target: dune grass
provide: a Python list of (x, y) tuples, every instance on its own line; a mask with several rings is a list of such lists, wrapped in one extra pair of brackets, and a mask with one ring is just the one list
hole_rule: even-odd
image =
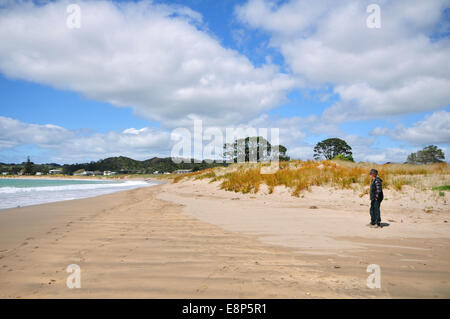
[(220, 175), (216, 169), (210, 169), (193, 173), (179, 175), (174, 179), (174, 183), (186, 177), (194, 177), (194, 179), (210, 179), (210, 181), (221, 181), (220, 187), (224, 190), (245, 193), (257, 193), (263, 184), (267, 185), (268, 193), (273, 193), (276, 186), (284, 186), (291, 190), (293, 196), (299, 196), (302, 191), (308, 190), (313, 186), (327, 185), (339, 189), (351, 189), (360, 188), (362, 195), (367, 194), (371, 179), (368, 173), (371, 168), (379, 170), (379, 175), (383, 180), (383, 187), (401, 191), (404, 185), (418, 186), (418, 182), (428, 175), (445, 175), (450, 174), (449, 165), (445, 163), (429, 165), (389, 164), (382, 165), (367, 163), (354, 163), (343, 161), (307, 161), (293, 160), (288, 162), (281, 162), (278, 170), (273, 174), (263, 174), (260, 168), (267, 164), (235, 164), (230, 166)]
[(202, 171), (201, 170), (201, 174), (199, 174), (194, 178), (195, 180), (208, 179), (212, 179), (216, 177), (216, 174), (213, 169), (207, 169)]

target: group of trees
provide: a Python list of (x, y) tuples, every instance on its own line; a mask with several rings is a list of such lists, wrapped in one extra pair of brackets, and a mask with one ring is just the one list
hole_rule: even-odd
[(419, 151), (418, 152), (412, 153), (407, 157), (407, 162), (413, 164), (426, 164), (439, 163), (444, 161), (445, 160), (445, 156), (443, 151), (436, 146), (434, 145), (430, 145)]
[[(331, 138), (320, 142), (315, 145), (314, 152), (314, 158), (319, 159), (323, 157), (329, 160), (333, 159), (337, 159), (353, 161), (352, 153), (351, 148), (345, 141), (338, 138)], [(443, 151), (434, 145), (428, 145), (424, 149), (414, 153), (411, 153), (407, 158), (407, 162), (413, 164), (426, 164), (439, 163), (445, 161), (445, 156)]]
[(41, 164), (36, 164), (31, 161), (29, 156), (25, 162), (16, 164), (12, 164), (0, 163), (0, 172), (5, 172), (9, 174), (14, 175), (20, 173), (27, 175), (33, 175), (37, 172), (41, 172), (47, 174), (50, 170), (54, 169), (61, 168), (61, 165), (55, 163)]
[[(314, 152), (314, 158), (319, 159), (323, 157), (329, 160), (333, 159), (337, 159), (353, 161), (352, 153), (351, 148), (345, 141), (338, 138), (331, 138), (320, 142), (315, 145)], [(407, 162), (413, 164), (426, 164), (439, 163), (445, 161), (445, 156), (443, 151), (434, 145), (428, 145), (424, 149), (414, 153), (411, 153), (407, 158)]]
[[(224, 156), (227, 160), (231, 159), (236, 163), (238, 160), (247, 162), (251, 161), (262, 162), (272, 160), (277, 158), (281, 161), (285, 161), (291, 159), (287, 155), (287, 147), (280, 145), (272, 146), (264, 137), (246, 137), (248, 138), (235, 140), (234, 143), (226, 144), (224, 146)], [(354, 161), (352, 155), (352, 149), (344, 140), (337, 138), (330, 138), (317, 143), (314, 149), (314, 158), (318, 160), (324, 158), (329, 160), (334, 159), (339, 159), (343, 160)]]
[(236, 140), (232, 143), (224, 144), (223, 148), (225, 153), (223, 153), (225, 161), (234, 162), (265, 162), (275, 160), (286, 161), (290, 159), (286, 154), (288, 149), (282, 145), (271, 145), (269, 141), (260, 135), (259, 137), (248, 137)]

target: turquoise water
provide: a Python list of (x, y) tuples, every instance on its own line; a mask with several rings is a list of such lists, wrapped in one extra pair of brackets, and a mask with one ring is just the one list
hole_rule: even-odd
[(152, 185), (157, 183), (149, 183), (144, 181), (132, 180), (116, 180), (112, 181), (96, 180), (81, 180), (43, 179), (0, 179), (0, 209), (32, 205), (60, 201), (91, 197), (109, 193)]

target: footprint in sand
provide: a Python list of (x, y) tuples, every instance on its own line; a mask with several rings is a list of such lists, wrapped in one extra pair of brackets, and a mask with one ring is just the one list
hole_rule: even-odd
[(203, 285), (195, 291), (198, 293), (200, 293), (205, 291), (209, 288), (208, 287), (207, 285)]

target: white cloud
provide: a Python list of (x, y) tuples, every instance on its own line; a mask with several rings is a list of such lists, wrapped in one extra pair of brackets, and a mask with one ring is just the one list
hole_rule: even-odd
[(271, 36), (271, 45), (279, 49), (294, 74), (302, 79), (311, 87), (319, 87), (326, 84), (334, 84), (334, 92), (340, 95), (340, 101), (324, 112), (323, 119), (330, 122), (339, 122), (434, 110), (445, 107), (450, 103), (450, 41), (448, 37), (432, 42), (428, 37), (440, 21), (442, 12), (449, 4), (448, 0), (431, 1), (411, 0), (379, 2), (381, 9), (381, 29), (369, 29), (366, 25), (366, 7), (373, 1), (341, 1), (319, 0), (314, 2), (303, 0), (292, 0), (277, 6), (271, 1), (251, 0), (236, 10), (238, 18), (252, 27), (266, 30)]
[(407, 157), (413, 150), (409, 150), (400, 148), (389, 148), (385, 149), (371, 148), (368, 147), (364, 150), (360, 150), (359, 156), (359, 160), (369, 162), (383, 163), (390, 162), (401, 163), (405, 162)]
[(37, 144), (43, 147), (48, 147), (55, 144), (63, 143), (66, 138), (70, 137), (73, 133), (66, 129), (59, 126), (49, 124), (45, 125), (28, 124), (9, 118), (0, 116), (0, 150), (26, 144)]
[(126, 156), (138, 159), (147, 159), (157, 155), (168, 154), (171, 146), (170, 136), (168, 132), (163, 130), (152, 128), (144, 128), (140, 129), (130, 128), (120, 132), (113, 131), (105, 133), (97, 133), (86, 135), (80, 132), (66, 129), (58, 126), (49, 124), (43, 125), (26, 123), (13, 119), (0, 116), (0, 150), (12, 149), (17, 146), (27, 146), (34, 145), (50, 152), (51, 160), (66, 163), (81, 161), (95, 160), (112, 156)]
[(74, 1), (57, 1), (38, 6), (30, 2), (19, 1), (0, 10), (0, 71), (9, 77), (38, 82), (57, 88), (72, 90), (92, 99), (103, 101), (122, 107), (132, 107), (136, 114), (162, 123), (167, 126), (191, 125), (193, 118), (202, 118), (211, 125), (236, 124), (244, 122), (265, 110), (278, 106), (293, 83), (289, 76), (280, 74), (277, 66), (267, 64), (257, 69), (247, 58), (235, 51), (224, 48), (211, 36), (197, 27), (201, 24), (201, 15), (185, 7), (153, 4), (149, 1), (125, 3), (115, 3), (104, 1), (75, 1), (81, 8), (81, 29), (69, 29), (66, 25), (66, 6)]
[[(166, 130), (147, 127), (143, 128), (129, 128), (120, 132), (112, 131), (105, 133), (88, 133), (66, 129), (62, 127), (50, 124), (43, 125), (26, 123), (13, 119), (0, 116), (0, 150), (2, 154), (3, 161), (23, 161), (23, 156), (22, 152), (17, 153), (11, 157), (11, 153), (15, 153), (16, 147), (29, 147), (33, 145), (46, 152), (44, 161), (48, 162), (52, 161), (62, 163), (84, 162), (112, 156), (126, 156), (141, 160), (150, 158), (154, 156), (169, 157), (172, 146), (177, 142), (170, 139), (170, 132)], [(314, 144), (305, 141), (308, 132), (311, 128), (310, 123), (301, 118), (277, 119), (264, 115), (244, 125), (235, 126), (234, 128), (255, 129), (268, 128), (269, 140), (273, 144), (270, 128), (280, 128), (280, 143), (288, 148), (288, 155), (293, 158), (312, 159)], [(413, 127), (393, 130), (375, 128), (371, 135), (386, 135), (403, 140), (411, 139), (413, 145), (420, 140), (426, 144), (437, 142), (428, 138), (441, 135), (440, 139), (448, 144), (449, 138), (449, 112), (440, 112), (432, 115), (422, 122), (416, 123)], [(374, 146), (375, 137), (363, 137), (356, 135), (349, 135), (337, 128), (332, 136), (344, 139), (352, 148), (355, 160), (359, 161), (382, 162), (390, 161), (397, 162), (403, 162), (408, 154), (417, 150), (413, 149), (388, 148), (384, 149)], [(202, 140), (204, 150), (211, 140)], [(217, 127), (222, 132), (225, 143), (225, 127)], [(204, 135), (209, 127), (205, 125), (203, 129)], [(191, 138), (195, 138), (191, 126)], [(201, 158), (196, 154), (192, 153), (197, 158)], [(216, 145), (221, 148), (222, 144)]]
[[(3, 160), (7, 159), (4, 150), (13, 150), (17, 147), (28, 147), (35, 146), (47, 152), (47, 161), (54, 161), (63, 163), (82, 162), (114, 156), (126, 156), (137, 159), (147, 159), (154, 156), (167, 157), (171, 155), (171, 148), (177, 141), (171, 140), (169, 130), (146, 127), (142, 128), (128, 128), (120, 132), (112, 131), (105, 133), (86, 132), (66, 129), (62, 127), (50, 124), (45, 125), (26, 123), (10, 118), (0, 116), (0, 149)], [(312, 152), (305, 152), (313, 147), (303, 141), (307, 134), (302, 129), (301, 118), (274, 119), (265, 114), (247, 123), (228, 127), (219, 127), (211, 126), (204, 122), (202, 139), (198, 140), (202, 143), (204, 151), (211, 140), (206, 140), (206, 134), (211, 127), (222, 133), (222, 140), (218, 140), (217, 148), (221, 149), (226, 140), (227, 128), (239, 133), (238, 127), (245, 136), (265, 134), (271, 144), (275, 143), (271, 134), (271, 128), (279, 128), (279, 143), (288, 147), (289, 155), (297, 157), (312, 156)], [(191, 142), (193, 147), (195, 135), (192, 125), (188, 129), (191, 135)], [(202, 154), (192, 153), (192, 157), (201, 158)], [(20, 158), (14, 159), (20, 161), (24, 155), (19, 153)], [(254, 129), (254, 133), (250, 133), (250, 129)], [(304, 150), (301, 154), (297, 150)]]
[(399, 126), (395, 129), (381, 128), (376, 128), (372, 131), (371, 135), (384, 135), (396, 140), (405, 141), (412, 145), (419, 145), (423, 146), (433, 144), (450, 145), (450, 112), (444, 111), (438, 111), (428, 116), (422, 121), (417, 122), (410, 127)]
[[(223, 47), (204, 28), (200, 14), (182, 6), (157, 5), (147, 1), (136, 3), (114, 3), (107, 1), (78, 1), (82, 10), (82, 29), (67, 29), (66, 24), (66, 5), (74, 1), (51, 2), (38, 6), (29, 1), (0, 1), (0, 72), (9, 77), (23, 79), (77, 92), (91, 99), (108, 102), (120, 107), (132, 107), (137, 115), (161, 122), (163, 129), (135, 128), (102, 134), (84, 134), (57, 126), (29, 124), (0, 116), (0, 149), (11, 149), (20, 145), (34, 144), (52, 152), (54, 161), (68, 162), (122, 155), (143, 159), (159, 154), (169, 156), (171, 144), (167, 127), (180, 126), (192, 127), (192, 119), (204, 119), (204, 127), (280, 127), (280, 143), (287, 146), (292, 157), (311, 158), (313, 146), (305, 141), (307, 135), (341, 137), (351, 145), (357, 160), (379, 161), (403, 161), (409, 151), (394, 148), (382, 149), (374, 147), (375, 136), (367, 138), (347, 134), (338, 127), (340, 122), (387, 117), (393, 115), (437, 110), (448, 105), (450, 98), (450, 40), (446, 38), (433, 42), (427, 37), (438, 22), (447, 1), (381, 1), (382, 29), (367, 29), (365, 7), (373, 1), (327, 0), (312, 1), (294, 0), (277, 5), (274, 1), (252, 0), (236, 10), (237, 16), (251, 27), (264, 30), (271, 35), (270, 45), (280, 50), (293, 76), (281, 74), (278, 67), (269, 63), (257, 68), (243, 55)], [(331, 85), (341, 99), (322, 114), (305, 117), (273, 118), (263, 112), (282, 103), (287, 90), (300, 83), (307, 88), (323, 89)], [(415, 145), (432, 143), (448, 144), (449, 112), (438, 112), (409, 128), (399, 127), (393, 130), (380, 127), (372, 132), (373, 136), (382, 135)], [(233, 36), (239, 41), (247, 37), (240, 28)], [(439, 127), (439, 135), (432, 131)]]

